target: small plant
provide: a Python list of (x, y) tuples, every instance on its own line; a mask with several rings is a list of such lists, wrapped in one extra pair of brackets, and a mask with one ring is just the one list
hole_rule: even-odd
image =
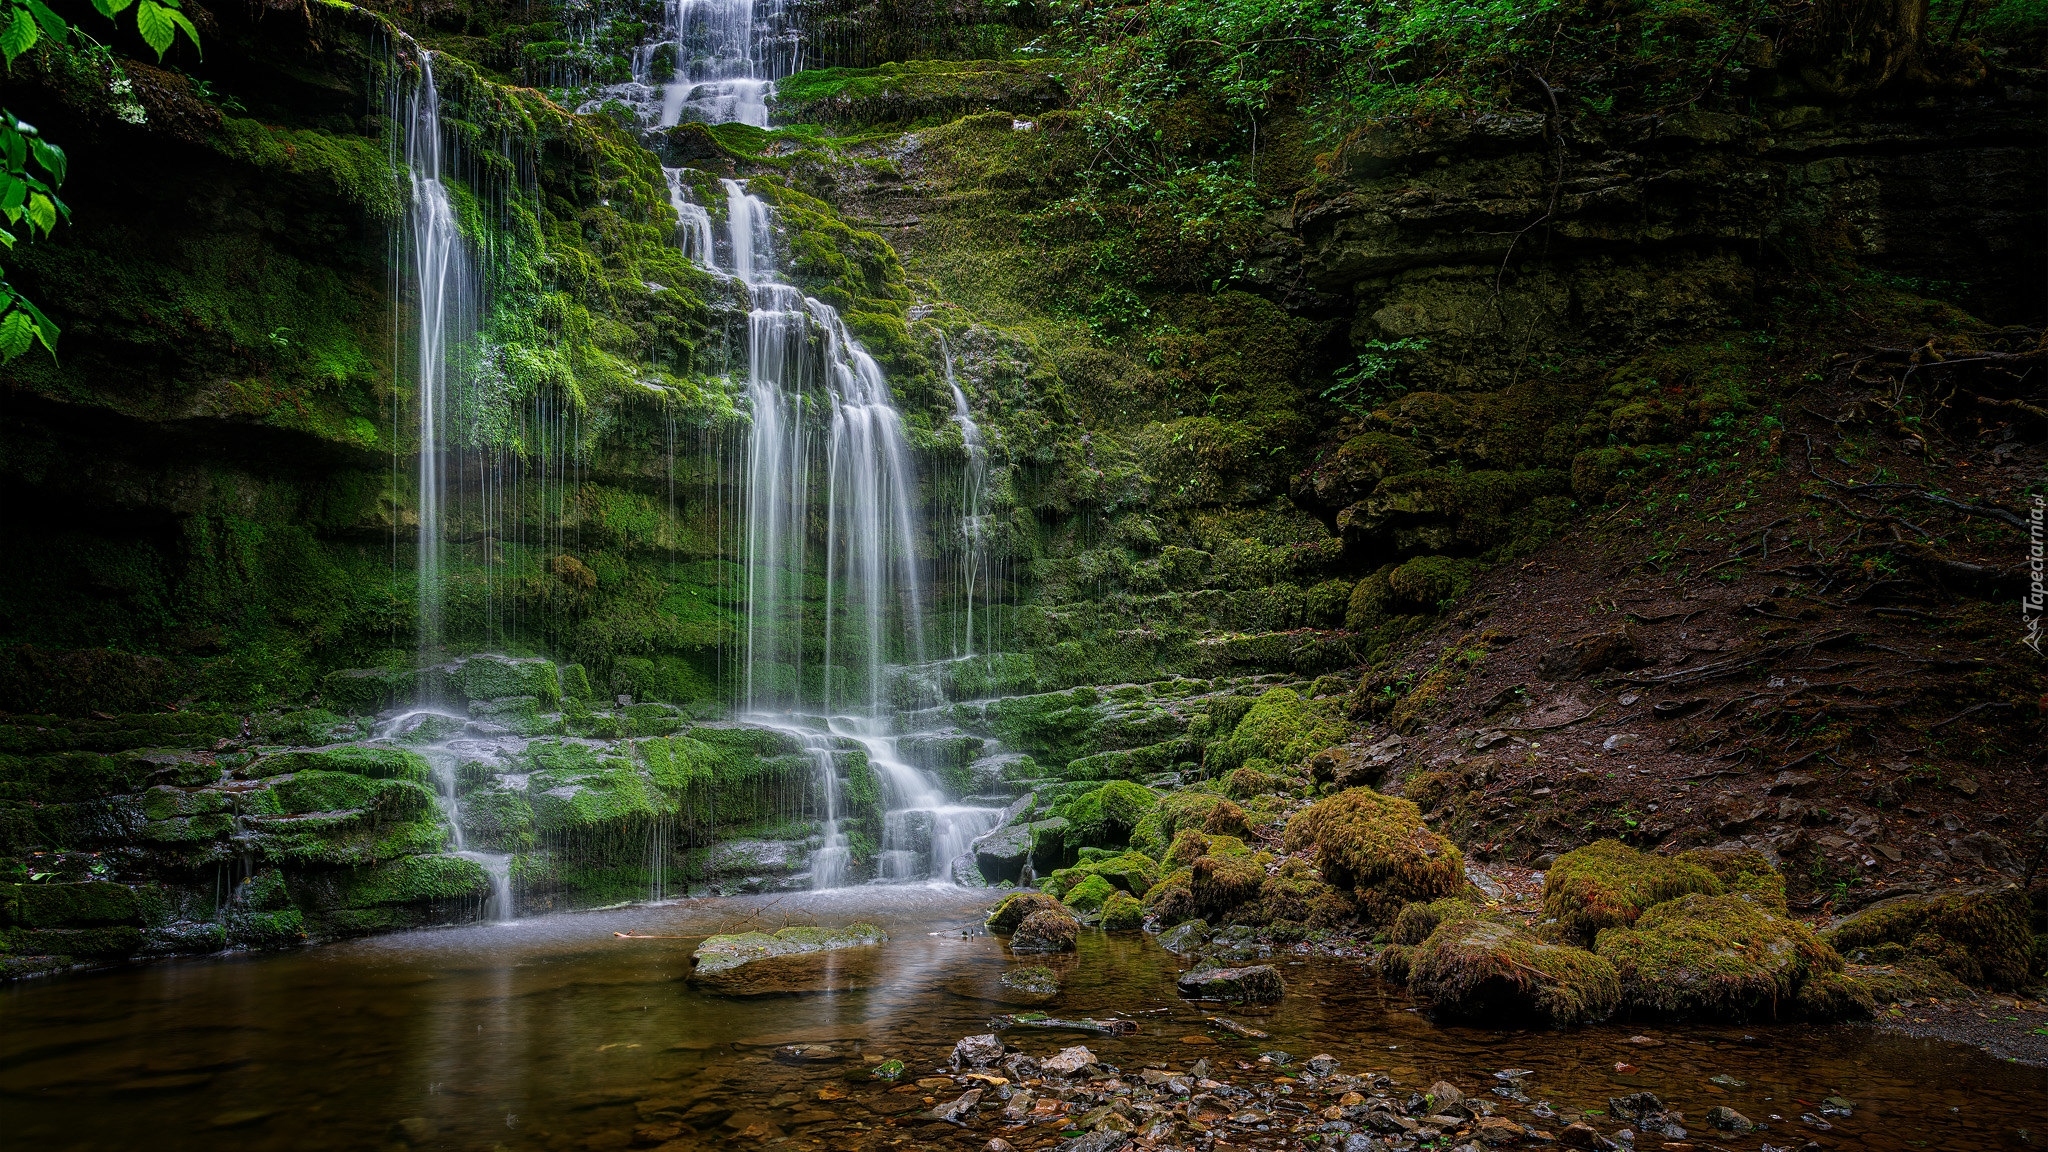
[(1322, 397), (1353, 416), (1362, 416), (1406, 392), (1407, 388), (1395, 379), (1400, 363), (1396, 353), (1425, 351), (1429, 345), (1427, 338), (1405, 337), (1391, 342), (1375, 340), (1367, 342), (1354, 363), (1336, 373), (1336, 382), (1321, 393)]

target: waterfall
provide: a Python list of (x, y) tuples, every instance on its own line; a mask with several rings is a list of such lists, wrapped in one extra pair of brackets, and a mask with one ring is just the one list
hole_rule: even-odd
[(607, 87), (578, 110), (589, 114), (608, 102), (626, 104), (649, 128), (668, 128), (687, 120), (714, 123), (736, 122), (764, 128), (768, 125), (768, 101), (775, 80), (801, 68), (801, 52), (783, 0), (666, 0), (657, 37), (638, 46), (631, 57), (631, 80)]
[(678, 246), (688, 258), (698, 265), (709, 268), (714, 267), (716, 261), (712, 222), (707, 209), (693, 200), (684, 178), (688, 169), (664, 167), (664, 172), (671, 204), (678, 217), (676, 236)]
[(411, 197), (405, 222), (411, 261), (405, 266), (414, 303), (415, 398), (418, 433), (418, 536), (416, 570), (418, 602), (418, 645), (425, 664), (442, 641), (442, 526), (444, 495), (444, 455), (451, 446), (448, 431), (451, 393), (450, 369), (468, 350), (476, 325), (477, 278), (444, 176), (445, 160), (440, 117), (440, 98), (433, 73), (431, 52), (419, 52), (421, 76), (407, 103), (405, 157)]
[(446, 712), (430, 709), (405, 712), (382, 724), (374, 735), (378, 741), (411, 745), (428, 763), (435, 783), (439, 807), (455, 851), (451, 854), (478, 862), (490, 880), (492, 891), (482, 910), (482, 920), (499, 923), (513, 919), (515, 908), (510, 879), (511, 854), (474, 851), (468, 847), (461, 806), (460, 767), (465, 760), (475, 761), (481, 753), (495, 753), (486, 742), (463, 737), (467, 718)]
[[(955, 656), (968, 657), (975, 655), (974, 614), (976, 596), (988, 597), (992, 586), (983, 509), (987, 474), (987, 451), (981, 431), (972, 416), (967, 398), (958, 383), (949, 344), (942, 332), (939, 338), (944, 374), (955, 405), (954, 420), (960, 428), (967, 464), (962, 483), (960, 531), (961, 556), (957, 572), (964, 620), (955, 644)], [(984, 613), (985, 626), (992, 626), (992, 614)], [(984, 653), (991, 650), (993, 643), (983, 646)]]

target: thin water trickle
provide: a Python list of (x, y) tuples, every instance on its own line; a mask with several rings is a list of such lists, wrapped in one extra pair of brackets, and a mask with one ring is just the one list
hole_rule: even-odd
[(611, 102), (626, 105), (648, 127), (668, 128), (687, 120), (709, 123), (736, 122), (766, 128), (774, 81), (801, 68), (801, 46), (783, 0), (666, 0), (655, 35), (632, 51), (630, 80), (605, 87), (578, 111), (588, 114)]
[(442, 818), (448, 830), (451, 854), (478, 863), (488, 878), (492, 889), (478, 917), (488, 923), (514, 920), (517, 910), (511, 882), (511, 855), (469, 849), (462, 808), (462, 768), (465, 763), (499, 763), (503, 754), (525, 743), (514, 736), (511, 744), (474, 735), (466, 716), (437, 709), (416, 709), (402, 713), (380, 724), (372, 736), (376, 742), (405, 746), (425, 759), (431, 772)]

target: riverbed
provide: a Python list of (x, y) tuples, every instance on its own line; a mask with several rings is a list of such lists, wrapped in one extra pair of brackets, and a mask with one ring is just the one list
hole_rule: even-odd
[[(1445, 1079), (1516, 1120), (1554, 1132), (1578, 1117), (1611, 1134), (1608, 1099), (1648, 1090), (1685, 1115), (1693, 1147), (1911, 1150), (2023, 1147), (2048, 1135), (2048, 1088), (2042, 1070), (2001, 1061), (1969, 1047), (1853, 1026), (1595, 1027), (1566, 1033), (1435, 1026), (1351, 959), (1282, 950), (1274, 958), (1290, 989), (1275, 1009), (1223, 1013), (1271, 1039), (1244, 1039), (1210, 1022), (1222, 1009), (1179, 999), (1173, 985), (1180, 962), (1146, 935), (1084, 932), (1076, 956), (1018, 959), (979, 927), (986, 895), (954, 888), (909, 886), (690, 901), (401, 934), (296, 951), (167, 962), (0, 988), (0, 1128), (11, 1147), (45, 1149), (506, 1149), (979, 1147), (999, 1135), (1020, 1149), (1057, 1144), (1061, 1123), (1005, 1128), (992, 1107), (964, 1128), (920, 1117), (968, 1086), (938, 1079), (954, 1044), (1008, 1011), (997, 977), (1019, 963), (1047, 963), (1065, 986), (1048, 1010), (1063, 1018), (1118, 1016), (1138, 1025), (1127, 1037), (1012, 1027), (1003, 1040), (1037, 1057), (1080, 1043), (1131, 1083), (1146, 1066), (1179, 1072), (1204, 1059), (1216, 1080), (1270, 1086), (1291, 1073), (1261, 1053), (1334, 1057), (1345, 1074), (1390, 1076), (1400, 1097)], [(691, 949), (711, 932), (861, 920), (882, 925), (891, 937), (850, 991), (744, 999), (708, 995), (687, 982)], [(1297, 1146), (1319, 1121), (1288, 1112), (1259, 1128), (1218, 1126), (1209, 1146)], [(1712, 1132), (1702, 1117), (1721, 1104), (1769, 1127), (1737, 1138)], [(906, 1063), (901, 1082), (875, 1081), (866, 1071), (884, 1058)], [(825, 1059), (791, 1063), (780, 1047), (827, 1044)], [(1491, 1092), (1510, 1068), (1525, 1102)]]

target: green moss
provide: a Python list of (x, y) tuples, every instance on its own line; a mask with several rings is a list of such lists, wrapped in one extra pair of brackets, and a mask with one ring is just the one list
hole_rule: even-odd
[(1689, 893), (1720, 895), (1725, 889), (1714, 873), (1696, 863), (1644, 853), (1614, 840), (1602, 840), (1566, 853), (1556, 861), (1546, 875), (1543, 908), (1568, 938), (1590, 945), (1601, 929), (1630, 926), (1650, 907)]
[(1157, 918), (1162, 927), (1169, 927), (1199, 917), (1192, 886), (1193, 875), (1191, 866), (1178, 868), (1169, 872), (1149, 890), (1142, 903), (1146, 913)]
[(239, 770), (237, 774), (245, 778), (258, 778), (303, 772), (347, 773), (374, 779), (406, 780), (423, 783), (431, 779), (431, 769), (423, 757), (409, 750), (351, 745), (324, 749), (295, 750), (268, 755)]
[(1105, 901), (1119, 890), (1100, 875), (1087, 875), (1080, 878), (1070, 887), (1065, 890), (1062, 901), (1067, 906), (1083, 913), (1092, 913), (1100, 911)]
[(1135, 931), (1142, 927), (1144, 908), (1139, 899), (1127, 893), (1119, 891), (1111, 894), (1103, 904), (1099, 923), (1104, 930), (1116, 932)]
[(1427, 829), (1414, 803), (1357, 787), (1320, 801), (1289, 820), (1284, 843), (1290, 853), (1315, 848), (1317, 865), (1330, 885), (1350, 889), (1361, 904), (1360, 915), (1374, 922), (1390, 921), (1404, 904), (1460, 894), (1467, 886), (1462, 855), (1451, 842)]
[[(1130, 847), (1158, 859), (1165, 859), (1169, 848), (1183, 829), (1202, 829), (1213, 811), (1224, 802), (1221, 797), (1208, 793), (1182, 790), (1171, 792), (1160, 799), (1157, 807), (1143, 816), (1131, 832)], [(1227, 834), (1242, 835), (1243, 829), (1232, 831), (1221, 829)]]
[(1293, 689), (1275, 688), (1262, 695), (1227, 737), (1210, 746), (1207, 762), (1212, 772), (1220, 773), (1235, 769), (1253, 758), (1262, 758), (1287, 768), (1297, 765), (1314, 753), (1344, 740), (1349, 731), (1330, 702), (1303, 700)]
[(1841, 921), (1824, 935), (1829, 944), (1852, 959), (1887, 944), (1901, 946), (1906, 954), (1927, 959), (1968, 984), (2005, 989), (2019, 988), (2026, 982), (2031, 968), (2033, 937), (2029, 923), (2030, 907), (2024, 890), (2015, 885), (1932, 895), (1908, 895), (1881, 901)]
[(1056, 809), (1056, 813), (1070, 823), (1066, 842), (1071, 846), (1118, 846), (1128, 843), (1131, 835), (1141, 822), (1158, 804), (1158, 797), (1145, 787), (1126, 781), (1112, 781), (1070, 800)]
[(473, 791), (463, 798), (460, 810), (466, 841), (483, 851), (502, 852), (530, 851), (535, 845), (533, 811), (527, 795), (524, 791), (492, 788)]
[(471, 657), (463, 661), (454, 678), (464, 695), (471, 700), (488, 701), (519, 697), (533, 697), (543, 710), (552, 710), (558, 706), (562, 693), (560, 678), (555, 663), (542, 659), (516, 659), (487, 655)]
[(1499, 921), (1462, 916), (1442, 922), (1413, 955), (1409, 981), (1411, 991), (1428, 1012), (1440, 1018), (1488, 1022), (1529, 1021), (1557, 1027), (1569, 1027), (1606, 1018), (1620, 1006), (1621, 984), (1612, 964), (1597, 955), (1567, 946), (1548, 944)]
[(1034, 113), (1059, 102), (1063, 96), (1058, 82), (1048, 75), (1049, 65), (1042, 61), (971, 60), (914, 60), (871, 68), (825, 68), (800, 72), (776, 82), (773, 115), (778, 121), (871, 128), (946, 120), (962, 115), (997, 110), (1018, 114)]
[(169, 903), (163, 890), (154, 886), (132, 887), (121, 883), (98, 882), (58, 883), (0, 884), (0, 923), (9, 923), (28, 928), (69, 928), (117, 924), (154, 925), (169, 918)]
[(1051, 910), (1058, 911), (1061, 905), (1057, 898), (1042, 892), (1021, 891), (1005, 897), (991, 911), (984, 923), (990, 932), (1000, 935), (1012, 934), (1026, 917), (1036, 912)]
[(1033, 911), (1020, 922), (1011, 937), (1010, 946), (1014, 953), (1075, 951), (1079, 928), (1078, 921), (1061, 906), (1052, 909)]
[(350, 773), (306, 770), (277, 780), (266, 792), (245, 796), (242, 811), (284, 816), (318, 813), (364, 815), (377, 820), (405, 820), (437, 810), (434, 794), (427, 786), (405, 779), (375, 779)]
[(1156, 881), (1158, 865), (1149, 857), (1133, 851), (1084, 861), (1072, 867), (1056, 871), (1041, 884), (1041, 889), (1056, 895), (1067, 895), (1087, 878), (1101, 878), (1116, 889), (1142, 898)]
[(461, 901), (479, 901), (490, 894), (491, 880), (480, 863), (466, 857), (447, 855), (412, 856), (386, 864), (352, 871), (343, 883), (339, 904), (345, 908), (363, 909), (387, 905)]
[(1621, 980), (1624, 1003), (1635, 1010), (1692, 1019), (1738, 1021), (1787, 1011), (1808, 978), (1841, 973), (1842, 958), (1805, 925), (1772, 913), (1761, 900), (1741, 895), (1709, 895), (1694, 893), (1657, 904), (1642, 913), (1632, 928), (1608, 928), (1599, 933), (1595, 951), (1613, 964)]
[(49, 803), (76, 802), (136, 791), (146, 777), (146, 765), (91, 753), (79, 752), (37, 756), (0, 756), (0, 799)]
[(1411, 903), (1403, 907), (1392, 925), (1389, 938), (1397, 945), (1417, 945), (1423, 943), (1441, 922), (1448, 919), (1467, 918), (1474, 916), (1478, 911), (1470, 901), (1454, 897), (1431, 901)]
[(1213, 923), (1222, 922), (1238, 907), (1258, 898), (1267, 878), (1265, 869), (1258, 860), (1248, 855), (1222, 855), (1206, 854), (1194, 859), (1190, 869), (1190, 887), (1195, 913)]
[(1768, 911), (1780, 916), (1789, 915), (1785, 892), (1786, 882), (1784, 877), (1763, 853), (1750, 849), (1725, 850), (1708, 848), (1686, 851), (1676, 858), (1683, 863), (1698, 865), (1713, 873), (1729, 894), (1747, 895)]

